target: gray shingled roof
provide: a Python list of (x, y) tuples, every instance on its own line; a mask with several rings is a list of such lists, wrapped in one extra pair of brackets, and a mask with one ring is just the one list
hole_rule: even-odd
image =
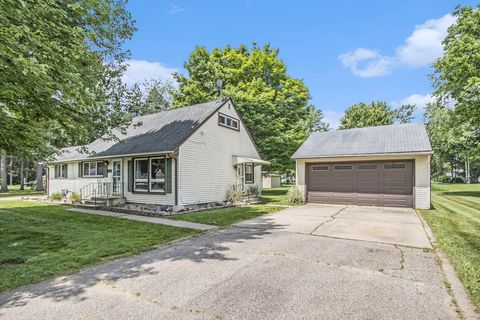
[(417, 153), (432, 152), (432, 150), (425, 126), (421, 124), (396, 124), (391, 125), (322, 132), (317, 132), (310, 135), (307, 139), (292, 157), (293, 159), (319, 157), (348, 156), (356, 156), (378, 154), (401, 153)]
[[(187, 137), (195, 131), (209, 116), (223, 105), (225, 101), (219, 100), (209, 102), (165, 111), (157, 113), (134, 118), (125, 135), (121, 134), (118, 130), (114, 130), (114, 133), (121, 141), (107, 141), (98, 139), (86, 146), (89, 153), (82, 153), (79, 146), (64, 148), (54, 161), (59, 162), (86, 159), (92, 157), (106, 157), (124, 155), (151, 153), (159, 153), (173, 151), (181, 145)], [(139, 122), (143, 125), (138, 126)]]

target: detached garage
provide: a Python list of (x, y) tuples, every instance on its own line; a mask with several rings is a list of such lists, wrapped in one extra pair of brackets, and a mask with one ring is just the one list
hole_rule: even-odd
[(313, 133), (296, 152), (293, 157), (296, 161), (296, 180), (299, 187), (304, 193), (308, 202), (315, 203), (325, 203), (426, 208), (430, 208), (430, 158), (433, 153), (425, 127), (420, 124), (399, 124), (393, 125)]

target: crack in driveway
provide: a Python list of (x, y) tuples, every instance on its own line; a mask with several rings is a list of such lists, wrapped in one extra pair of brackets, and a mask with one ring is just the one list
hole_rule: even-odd
[(344, 211), (347, 207), (344, 207), (329, 217), (332, 219), (323, 222), (318, 225), (318, 226), (314, 228), (310, 234), (311, 235), (320, 227), (326, 224), (327, 223), (334, 221), (337, 215)]

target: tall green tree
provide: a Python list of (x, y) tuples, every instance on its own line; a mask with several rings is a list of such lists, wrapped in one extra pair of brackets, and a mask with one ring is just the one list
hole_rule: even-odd
[(465, 173), (465, 177), (469, 182), (470, 176), (468, 173), (471, 161), (478, 161), (479, 151), (480, 131), (468, 122), (464, 122), (457, 115), (454, 110), (443, 105), (437, 102), (428, 104), (425, 110), (424, 119), (427, 128), (434, 153), (433, 166), (434, 176), (444, 175), (447, 164), (453, 176), (455, 168), (463, 168)]
[(447, 101), (455, 105), (455, 112), (463, 121), (467, 121), (476, 127), (480, 127), (480, 9), (480, 5), (474, 8), (468, 6), (462, 7), (457, 7), (453, 14), (456, 18), (456, 23), (449, 27), (447, 36), (443, 42), (444, 55), (434, 63), (434, 72), (432, 76), (436, 97), (443, 101)]
[(0, 0), (0, 23), (2, 27), (0, 33), (0, 147), (9, 154), (27, 158), (43, 159), (52, 154), (57, 144), (85, 143), (99, 136), (110, 134), (113, 127), (127, 125), (130, 119), (129, 115), (124, 109), (123, 100), (126, 89), (120, 80), (129, 52), (123, 48), (124, 41), (130, 38), (134, 32), (133, 21), (130, 14), (126, 9), (124, 0), (45, 0), (41, 1), (25, 0)]
[(172, 96), (176, 90), (174, 86), (171, 82), (158, 80), (149, 80), (139, 84), (135, 84), (131, 89), (129, 95), (131, 97), (131, 101), (129, 111), (133, 116), (145, 115), (160, 112), (173, 108), (173, 100)]
[[(217, 48), (210, 52), (204, 47), (198, 47), (191, 53), (189, 58), (184, 65), (188, 75), (176, 74), (175, 77), (179, 84), (179, 90), (174, 96), (174, 105), (178, 107), (225, 97), (232, 98), (246, 125), (252, 134), (262, 156), (271, 162), (269, 170), (282, 172), (293, 168), (293, 162), (291, 156), (305, 139), (311, 130), (327, 128), (321, 123), (322, 114), (309, 104), (310, 94), (302, 80), (288, 76), (286, 64), (278, 57), (280, 51), (268, 45), (261, 47), (255, 44), (250, 48), (243, 45), (237, 48), (228, 46), (222, 49)], [(222, 89), (218, 90), (217, 83), (218, 79), (222, 81)]]
[(340, 120), (341, 124), (339, 129), (345, 129), (367, 127), (371, 126), (390, 125), (396, 122), (403, 123), (411, 122), (416, 107), (413, 105), (402, 105), (399, 109), (394, 109), (385, 102), (378, 101), (376, 102), (372, 102), (368, 105), (362, 102), (354, 105), (346, 109), (345, 113)]

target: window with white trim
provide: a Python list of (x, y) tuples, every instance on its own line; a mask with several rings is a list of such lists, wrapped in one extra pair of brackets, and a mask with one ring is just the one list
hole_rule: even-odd
[(134, 164), (134, 189), (135, 191), (139, 191), (148, 192), (149, 186), (148, 188), (149, 167), (149, 162), (148, 158), (143, 158), (145, 159), (135, 159)]
[(66, 164), (56, 164), (54, 170), (55, 171), (54, 174), (56, 179), (63, 179), (67, 178), (68, 174), (68, 165)]
[(142, 158), (134, 160), (134, 191), (141, 192), (149, 192), (166, 193), (166, 157), (155, 157), (153, 158)]
[(234, 118), (221, 113), (219, 113), (219, 119), (218, 121), (219, 125), (235, 130), (239, 131), (240, 129), (239, 119)]
[(108, 168), (107, 169), (107, 164), (103, 161), (93, 161), (91, 162), (83, 162), (83, 177), (95, 177), (104, 176)]
[(245, 163), (245, 183), (254, 183), (254, 167), (253, 163)]
[(166, 170), (165, 156), (160, 158), (150, 158), (150, 181), (149, 185), (150, 187), (149, 192), (165, 192), (166, 178), (166, 173), (165, 168)]

